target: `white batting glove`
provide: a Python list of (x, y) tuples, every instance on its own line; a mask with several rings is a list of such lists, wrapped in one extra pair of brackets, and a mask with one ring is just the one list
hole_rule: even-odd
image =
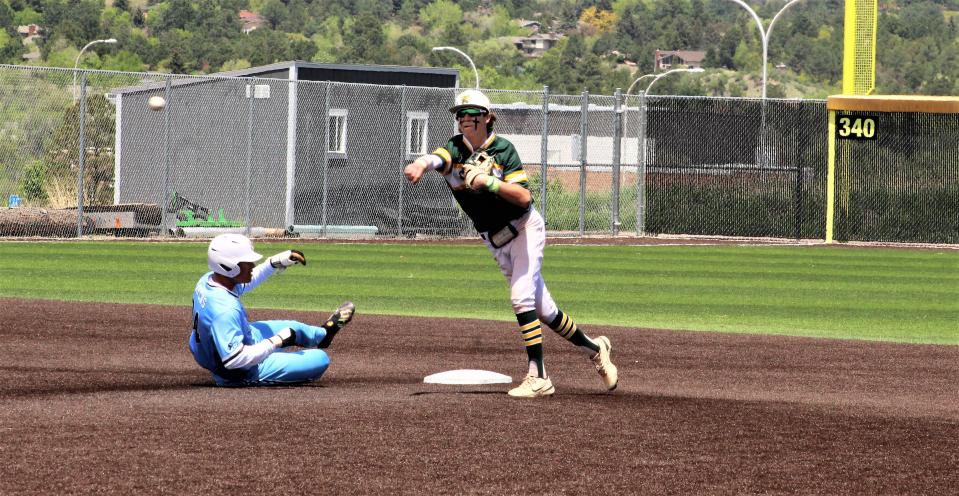
[(301, 252), (297, 250), (288, 250), (272, 256), (268, 259), (271, 266), (277, 269), (281, 269), (281, 270), (293, 265), (298, 264), (306, 265), (305, 255)]

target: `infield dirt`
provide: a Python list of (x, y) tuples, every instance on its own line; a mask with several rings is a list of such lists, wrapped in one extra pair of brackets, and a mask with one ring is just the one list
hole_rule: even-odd
[[(217, 389), (186, 350), (190, 308), (0, 299), (0, 368), (0, 454), (0, 494), (803, 494), (947, 494), (959, 487), (959, 347), (584, 326), (593, 335), (609, 335), (621, 376), (619, 389), (608, 395), (586, 357), (553, 333), (546, 337), (546, 360), (558, 394), (551, 398), (521, 401), (505, 396), (503, 387), (423, 385), (423, 376), (450, 369), (477, 368), (506, 373), (518, 381), (525, 370), (525, 357), (515, 323), (364, 315), (363, 308), (331, 346), (332, 367), (319, 382), (299, 387)], [(289, 318), (320, 323), (326, 314), (252, 309), (251, 319)]]

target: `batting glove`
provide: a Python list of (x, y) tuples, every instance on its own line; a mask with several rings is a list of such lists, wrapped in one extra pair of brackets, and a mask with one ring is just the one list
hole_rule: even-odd
[(268, 339), (278, 348), (284, 348), (295, 344), (296, 338), (296, 332), (291, 328), (288, 327), (281, 330), (275, 335)]
[(282, 269), (297, 264), (306, 265), (305, 255), (301, 252), (297, 250), (288, 250), (269, 257), (269, 263), (273, 268)]

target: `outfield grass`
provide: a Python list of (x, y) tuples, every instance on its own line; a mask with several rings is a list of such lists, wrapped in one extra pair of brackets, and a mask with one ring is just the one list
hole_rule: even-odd
[[(924, 343), (959, 344), (959, 250), (918, 250), (808, 246), (548, 246), (544, 274), (557, 304), (581, 323), (654, 328), (759, 333)], [(508, 288), (486, 248), (480, 245), (414, 244), (299, 244), (310, 260), (308, 267), (293, 267), (243, 298), (247, 307), (328, 311), (346, 299), (353, 299), (362, 313), (512, 320)], [(180, 305), (189, 307), (192, 290), (199, 276), (206, 271), (206, 243), (155, 243), (82, 241), (78, 242), (0, 242), (0, 296), (44, 299)], [(258, 252), (268, 255), (296, 245), (296, 241), (256, 243)], [(189, 327), (187, 310), (183, 322), (169, 324)]]

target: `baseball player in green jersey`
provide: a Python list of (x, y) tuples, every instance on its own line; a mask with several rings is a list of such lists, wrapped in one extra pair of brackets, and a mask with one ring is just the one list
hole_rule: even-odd
[(445, 145), (407, 165), (404, 170), (405, 177), (415, 185), (429, 168), (438, 171), (444, 178), (463, 211), (469, 216), (509, 282), (513, 309), (525, 343), (528, 359), (528, 374), (520, 385), (508, 391), (510, 396), (531, 398), (551, 395), (556, 391), (544, 367), (541, 326), (542, 322), (582, 350), (591, 358), (608, 391), (615, 389), (618, 382), (618, 371), (610, 359), (612, 347), (608, 337), (590, 338), (572, 319), (558, 308), (545, 285), (541, 273), (546, 236), (544, 220), (533, 206), (526, 172), (513, 144), (493, 131), (496, 115), (491, 109), (489, 99), (479, 90), (468, 90), (459, 94), (450, 110), (456, 117), (460, 133), (452, 137)]

